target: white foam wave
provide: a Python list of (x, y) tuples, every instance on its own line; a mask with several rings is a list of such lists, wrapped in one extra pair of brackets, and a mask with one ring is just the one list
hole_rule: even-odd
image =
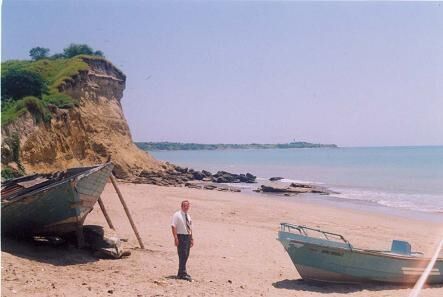
[(257, 186), (256, 184), (246, 183), (222, 183), (222, 184), (233, 187), (243, 189), (253, 189), (257, 188)]
[(333, 197), (344, 199), (365, 201), (388, 207), (390, 207), (428, 212), (443, 212), (443, 195), (431, 194), (401, 193), (365, 190), (345, 188), (334, 188), (333, 190), (338, 192), (341, 194), (334, 194)]
[(279, 182), (290, 183), (296, 183), (311, 184), (315, 184), (319, 185), (324, 183), (313, 181), (304, 180), (292, 179), (285, 178), (278, 181), (281, 181)]

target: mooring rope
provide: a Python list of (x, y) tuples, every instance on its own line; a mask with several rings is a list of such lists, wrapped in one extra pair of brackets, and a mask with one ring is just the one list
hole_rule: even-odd
[[(427, 266), (423, 273), (417, 281), (413, 289), (409, 295), (408, 297), (418, 297), (422, 288), (426, 281), (429, 275), (433, 268), (442, 248), (443, 248), (443, 240), (441, 240), (431, 260)], [(440, 273), (443, 273), (443, 271), (440, 271)]]

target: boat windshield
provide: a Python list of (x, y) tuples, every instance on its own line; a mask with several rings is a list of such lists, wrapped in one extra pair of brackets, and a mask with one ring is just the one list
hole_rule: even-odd
[(286, 223), (281, 223), (281, 231), (284, 232), (296, 232), (304, 236), (325, 239), (329, 241), (343, 242), (350, 246), (351, 246), (348, 240), (345, 239), (342, 235), (330, 232), (324, 231), (320, 229), (313, 228), (301, 225), (297, 225)]

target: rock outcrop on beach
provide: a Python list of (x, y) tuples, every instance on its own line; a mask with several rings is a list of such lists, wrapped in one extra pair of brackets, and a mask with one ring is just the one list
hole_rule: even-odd
[(298, 194), (307, 193), (314, 193), (324, 195), (328, 195), (334, 193), (330, 190), (326, 188), (313, 185), (297, 183), (292, 183), (288, 185), (285, 183), (280, 183), (276, 182), (271, 184), (264, 184), (254, 191), (256, 192), (267, 193), (279, 194), (283, 194), (287, 196)]
[(16, 168), (18, 164), (14, 164), (13, 152), (19, 147), (19, 155), (15, 159), (20, 159), (20, 165), (27, 174), (34, 172), (47, 172), (66, 169), (70, 167), (90, 165), (104, 162), (110, 157), (115, 166), (115, 174), (120, 178), (130, 178), (145, 170), (163, 170), (168, 167), (156, 160), (147, 153), (138, 148), (133, 142), (129, 128), (122, 110), (121, 101), (125, 87), (126, 77), (122, 72), (105, 59), (84, 56), (80, 58), (87, 64), (87, 70), (83, 69), (76, 74), (65, 79), (58, 87), (58, 92), (70, 96), (77, 103), (73, 106), (62, 108), (49, 104), (50, 121), (39, 121), (28, 110), (12, 122), (2, 125), (2, 165), (7, 165), (12, 168)]
[(256, 183), (256, 176), (249, 173), (243, 174), (235, 174), (224, 171), (219, 171), (214, 174), (205, 170), (200, 171), (189, 168), (180, 167), (169, 163), (164, 163), (165, 170), (157, 171), (159, 170), (142, 170), (133, 180), (135, 183), (145, 183), (163, 186), (179, 186), (184, 185), (190, 187), (194, 184), (189, 182), (204, 182), (213, 184), (222, 183)]
[(227, 172), (223, 171), (219, 171), (211, 177), (213, 182), (222, 183), (254, 183), (256, 179), (256, 176), (252, 175), (251, 173), (241, 174), (234, 174)]

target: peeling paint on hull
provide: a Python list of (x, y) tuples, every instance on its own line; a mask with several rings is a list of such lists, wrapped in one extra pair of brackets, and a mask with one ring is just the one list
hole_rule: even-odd
[(99, 198), (112, 171), (113, 165), (108, 163), (87, 169), (81, 173), (20, 196), (15, 197), (10, 201), (2, 201), (2, 206), (1, 210), (2, 232), (18, 235), (36, 235), (61, 234), (74, 231), (83, 225), (84, 220)]

